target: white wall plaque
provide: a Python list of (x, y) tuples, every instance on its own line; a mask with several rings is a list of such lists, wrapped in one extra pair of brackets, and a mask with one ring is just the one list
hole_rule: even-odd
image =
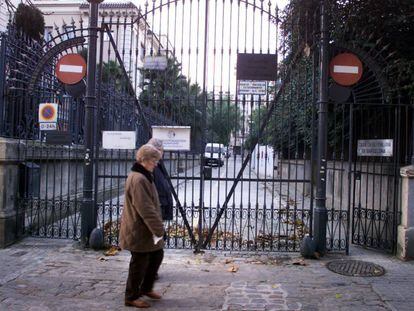
[(102, 132), (103, 148), (106, 149), (135, 149), (136, 147), (136, 133), (133, 131), (104, 131)]
[(191, 147), (190, 141), (191, 127), (189, 126), (152, 126), (152, 137), (162, 140), (164, 148), (164, 150), (171, 151), (179, 151), (177, 150), (186, 151), (190, 151)]
[(267, 82), (265, 81), (242, 80), (241, 80), (239, 81), (239, 85), (238, 94), (241, 95), (266, 95), (267, 93)]
[(389, 157), (393, 156), (393, 139), (372, 139), (370, 140), (358, 140), (357, 153), (358, 156), (372, 156), (385, 157)]
[(151, 70), (165, 70), (167, 66), (168, 62), (167, 61), (167, 57), (165, 56), (145, 56), (144, 58), (143, 67), (144, 69)]

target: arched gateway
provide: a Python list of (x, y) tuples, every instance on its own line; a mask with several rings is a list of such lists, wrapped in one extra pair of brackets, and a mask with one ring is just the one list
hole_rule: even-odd
[[(12, 53), (20, 48), (11, 38), (5, 39), (6, 67), (10, 77), (6, 99), (20, 98), (23, 108), (9, 108), (1, 111), (13, 117), (18, 126), (10, 125), (2, 130), (19, 139), (23, 165), (21, 173), (20, 218), (27, 232), (37, 236), (68, 238), (80, 238), (84, 165), (92, 167), (93, 192), (92, 201), (97, 226), (104, 229), (106, 243), (117, 245), (123, 202), (124, 181), (134, 160), (134, 150), (154, 135), (165, 141), (164, 165), (170, 174), (174, 197), (174, 218), (166, 223), (166, 247), (177, 248), (253, 251), (299, 251), (300, 242), (306, 234), (312, 234), (312, 217), (316, 179), (319, 63), (319, 12), (298, 11), (288, 8), (280, 12), (274, 1), (198, 0), (167, 1), (155, 0), (139, 8), (130, 3), (120, 12), (107, 2), (100, 3), (97, 32), (96, 71), (96, 104), (93, 115), (92, 147), (85, 158), (84, 133), (85, 80), (73, 86), (60, 83), (53, 74), (61, 56), (72, 53), (88, 55), (89, 30), (83, 22), (73, 21), (72, 27), (56, 28), (44, 45), (34, 45), (29, 51), (35, 56), (14, 60)], [(327, 196), (327, 249), (347, 252), (350, 242), (390, 251), (394, 251), (398, 210), (398, 165), (410, 150), (398, 147), (401, 140), (408, 139), (408, 131), (403, 133), (396, 126), (412, 110), (393, 101), (395, 97), (387, 95), (387, 84), (381, 71), (381, 48), (375, 47), (367, 51), (350, 44), (331, 42), (331, 57), (344, 52), (355, 53), (363, 62), (362, 78), (342, 94), (330, 79), (331, 97), (328, 105)], [(58, 106), (57, 132), (40, 131), (37, 120), (39, 102), (56, 102)], [(374, 140), (393, 141), (392, 154), (385, 157), (363, 156), (359, 147)], [(24, 62), (32, 72), (25, 76), (20, 71)], [(32, 189), (28, 180), (39, 180), (38, 188)]]

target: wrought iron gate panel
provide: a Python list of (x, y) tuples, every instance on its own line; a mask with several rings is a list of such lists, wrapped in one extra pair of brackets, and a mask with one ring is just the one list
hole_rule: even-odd
[[(278, 47), (280, 28), (277, 9), (271, 2), (225, 1), (154, 1), (139, 10), (136, 17), (103, 16), (100, 44), (100, 73), (104, 72), (105, 63), (111, 62), (124, 73), (111, 81), (118, 80), (118, 88), (135, 102), (135, 113), (127, 113), (138, 133), (137, 148), (151, 137), (147, 125), (191, 126), (191, 150), (186, 152), (166, 151), (164, 157), (164, 163), (169, 172), (176, 196), (173, 220), (166, 223), (167, 247), (251, 250), (272, 250), (297, 251), (300, 240), (310, 229), (312, 201), (311, 167), (315, 96), (313, 88), (307, 86), (312, 79), (313, 71), (312, 60), (299, 61), (303, 43), (299, 40), (288, 49)], [(104, 228), (107, 242), (116, 244), (118, 240), (119, 219), (123, 206), (123, 183), (134, 158), (132, 152), (101, 150), (101, 130), (121, 130), (106, 121), (123, 111), (119, 105), (108, 107), (101, 105), (97, 111), (101, 119), (96, 136), (96, 189), (95, 196), (99, 212), (99, 224)], [(270, 54), (286, 60), (285, 65), (280, 71), (281, 77), (286, 79), (282, 87), (273, 81), (268, 85), (269, 89), (266, 96), (238, 95), (236, 78), (234, 72), (238, 53)], [(223, 166), (205, 168), (204, 149), (207, 143), (223, 143)], [(168, 61), (165, 70), (144, 69), (145, 60), (155, 56), (165, 57)], [(260, 140), (261, 146), (255, 148), (254, 137), (258, 135), (265, 119), (270, 123)], [(298, 16), (287, 20), (283, 26), (286, 33), (294, 29)], [(281, 104), (274, 110), (276, 92)], [(289, 81), (288, 76), (301, 83), (300, 87)], [(112, 92), (108, 94), (118, 102), (120, 98)], [(101, 75), (98, 90), (106, 81)], [(295, 69), (288, 58), (296, 60)], [(98, 91), (98, 98), (105, 96), (103, 91)]]
[[(19, 191), (15, 199), (18, 210), (16, 223), (23, 228), (24, 233), (35, 236), (51, 238), (80, 238), (79, 215), (81, 199), (84, 149), (83, 144), (83, 101), (69, 96), (54, 74), (57, 61), (63, 55), (75, 52), (82, 53), (87, 37), (80, 36), (83, 30), (81, 22), (78, 29), (73, 31), (56, 29), (49, 42), (35, 41), (18, 31), (11, 22), (6, 32), (2, 34), (2, 51), (1, 60), (4, 64), (5, 72), (0, 74), (5, 76), (4, 96), (1, 100), (2, 118), (0, 132), (1, 136), (15, 139), (15, 149), (16, 159), (19, 163), (18, 179), (19, 183)], [(58, 104), (57, 129), (69, 132), (70, 140), (66, 145), (49, 144), (46, 139), (48, 132), (40, 130), (38, 119), (40, 103), (54, 103)], [(78, 35), (80, 40), (67, 42), (67, 38), (72, 38)], [(54, 48), (57, 52), (48, 57), (48, 52)]]
[(350, 204), (352, 208), (352, 243), (393, 253), (395, 251), (397, 234), (397, 229), (400, 219), (399, 191), (400, 177), (399, 167), (403, 166), (407, 156), (407, 149), (401, 142), (403, 138), (401, 131), (404, 127), (404, 122), (401, 123), (402, 111), (409, 107), (394, 105), (372, 106), (366, 105), (353, 108), (353, 115), (356, 124), (354, 128), (355, 144), (358, 140), (377, 139), (392, 139), (393, 143), (392, 150), (392, 156), (366, 156), (355, 154), (351, 173), (352, 183), (352, 200)]
[[(400, 177), (399, 168), (409, 164), (410, 144), (410, 118), (412, 110), (408, 103), (402, 103), (400, 94), (395, 90), (390, 90), (386, 76), (380, 66), (384, 63), (381, 53), (381, 47), (372, 47), (363, 49), (357, 45), (338, 43), (331, 50), (331, 57), (344, 52), (357, 54), (364, 64), (362, 79), (349, 89), (348, 97), (341, 100), (331, 98), (329, 109), (328, 144), (327, 204), (329, 221), (327, 228), (330, 236), (327, 242), (327, 247), (349, 251), (350, 243), (389, 252), (395, 252), (397, 234), (396, 230), (400, 220)], [(376, 140), (392, 140), (392, 154), (380, 154), (376, 156), (361, 153), (359, 144), (364, 140)], [(336, 87), (332, 81), (331, 87)]]

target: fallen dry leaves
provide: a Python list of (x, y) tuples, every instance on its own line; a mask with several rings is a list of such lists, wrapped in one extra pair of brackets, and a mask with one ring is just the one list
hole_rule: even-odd
[(115, 256), (118, 252), (118, 250), (119, 252), (118, 247), (114, 246), (110, 246), (112, 247), (108, 250), (104, 252), (104, 255), (107, 256)]
[(297, 260), (292, 262), (292, 265), (306, 266), (308, 265), (302, 258), (301, 260)]
[(231, 267), (226, 270), (229, 272), (236, 273), (239, 269), (239, 267), (235, 265), (232, 265)]

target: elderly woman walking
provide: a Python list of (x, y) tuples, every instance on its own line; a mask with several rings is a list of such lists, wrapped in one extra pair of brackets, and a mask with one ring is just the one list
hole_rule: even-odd
[(162, 239), (164, 232), (159, 200), (152, 173), (161, 157), (160, 152), (154, 147), (150, 145), (144, 145), (136, 152), (136, 162), (133, 166), (126, 182), (125, 189), (125, 198), (124, 209), (122, 215), (122, 223), (120, 231), (120, 244), (121, 248), (131, 251), (131, 257), (125, 295), (125, 305), (140, 308), (147, 308), (151, 305), (146, 301), (141, 299), (142, 295), (154, 299), (161, 299), (161, 295), (153, 291), (153, 287), (156, 275), (163, 259), (163, 249), (164, 243)]

